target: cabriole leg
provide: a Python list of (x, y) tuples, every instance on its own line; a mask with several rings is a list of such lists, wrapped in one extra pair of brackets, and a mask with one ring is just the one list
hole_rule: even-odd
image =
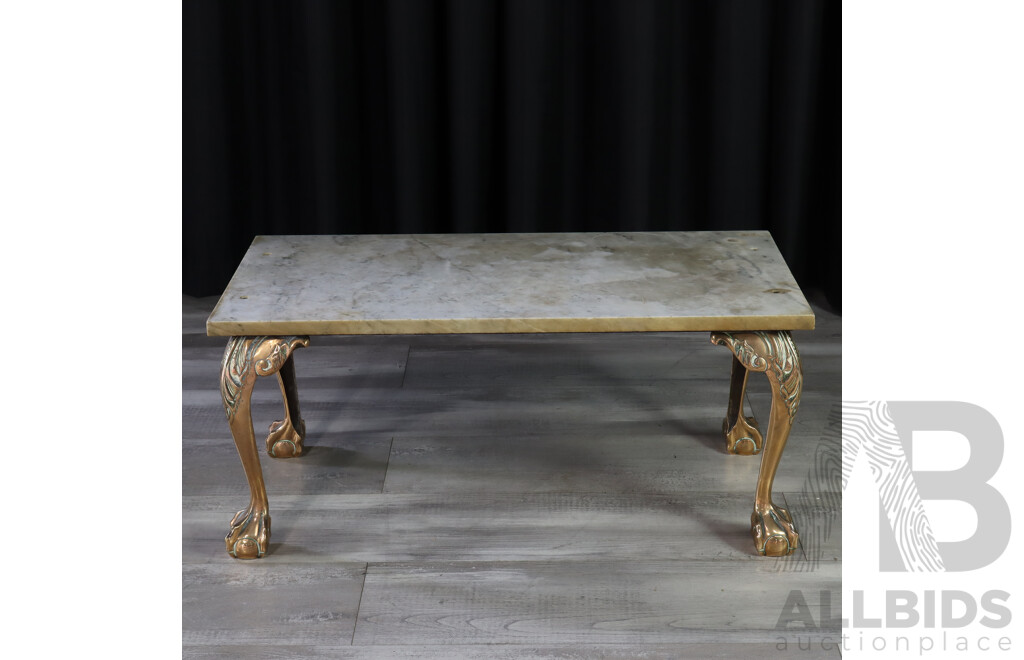
[[(789, 331), (757, 331), (753, 332), (712, 332), (711, 339), (712, 344), (728, 346), (737, 360), (747, 371), (764, 372), (768, 378), (772, 393), (772, 405), (762, 452), (762, 458), (755, 496), (755, 506), (751, 517), (752, 533), (758, 553), (770, 556), (784, 556), (792, 553), (798, 546), (799, 535), (790, 514), (785, 508), (773, 504), (771, 496), (774, 478), (796, 414), (802, 390), (802, 369), (798, 353)], [(737, 379), (734, 370), (733, 383)]]
[(269, 434), (266, 441), (268, 454), (273, 457), (278, 458), (298, 457), (302, 454), (305, 431), (305, 424), (300, 414), (297, 388), (295, 380), (294, 361), (290, 355), (277, 373), (285, 410), (285, 419), (275, 421), (270, 425)]
[(294, 350), (309, 343), (308, 337), (289, 336), (283, 337), (258, 336), (254, 337), (236, 336), (229, 340), (222, 363), (220, 388), (224, 407), (234, 441), (242, 463), (250, 489), (249, 507), (238, 512), (231, 521), (231, 528), (225, 539), (227, 551), (236, 558), (249, 559), (262, 557), (267, 549), (270, 536), (270, 520), (268, 502), (256, 445), (250, 406), (252, 390), (257, 377), (278, 373), (289, 360)]
[(749, 371), (737, 358), (733, 357), (732, 365), (730, 391), (727, 415), (723, 420), (723, 431), (727, 443), (726, 450), (730, 453), (744, 455), (754, 455), (760, 453), (763, 443), (758, 424), (754, 417), (746, 417), (743, 413), (743, 404)]

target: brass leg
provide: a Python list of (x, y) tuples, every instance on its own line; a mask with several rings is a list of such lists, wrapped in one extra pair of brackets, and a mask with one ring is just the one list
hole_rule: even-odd
[[(749, 371), (764, 372), (768, 378), (772, 392), (772, 403), (755, 496), (755, 504), (751, 519), (753, 537), (758, 551), (767, 556), (784, 556), (792, 553), (798, 546), (799, 535), (790, 514), (785, 508), (773, 504), (771, 498), (773, 481), (799, 405), (803, 379), (799, 356), (789, 331), (756, 331), (752, 332), (711, 332), (711, 343), (718, 345), (726, 345), (733, 353), (737, 361)], [(733, 383), (737, 379), (734, 370)]]
[(295, 381), (294, 361), (290, 355), (277, 373), (279, 383), (285, 407), (285, 419), (275, 421), (270, 425), (269, 434), (266, 441), (268, 454), (273, 457), (278, 458), (298, 457), (302, 454), (305, 431), (305, 424), (300, 414), (297, 387)]
[(220, 388), (224, 407), (234, 441), (242, 463), (250, 489), (250, 502), (248, 508), (238, 512), (231, 521), (231, 528), (225, 539), (227, 551), (236, 558), (248, 559), (262, 557), (267, 550), (270, 534), (270, 520), (268, 502), (256, 445), (250, 410), (251, 393), (257, 377), (277, 373), (288, 362), (292, 352), (298, 347), (309, 345), (308, 337), (272, 337), (262, 336), (250, 337), (236, 336), (229, 340), (222, 363)]
[(759, 430), (759, 425), (754, 417), (747, 417), (743, 415), (743, 403), (748, 374), (748, 370), (735, 356), (732, 361), (730, 392), (727, 415), (723, 420), (723, 430), (727, 443), (726, 449), (730, 453), (744, 455), (754, 455), (760, 453), (763, 445), (763, 440)]

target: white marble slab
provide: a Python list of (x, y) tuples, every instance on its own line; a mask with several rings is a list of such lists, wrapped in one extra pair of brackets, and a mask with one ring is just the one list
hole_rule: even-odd
[(814, 316), (768, 231), (735, 232), (663, 232), (609, 233), (256, 236), (207, 323), (207, 335), (514, 333), (751, 330), (793, 330), (814, 328)]

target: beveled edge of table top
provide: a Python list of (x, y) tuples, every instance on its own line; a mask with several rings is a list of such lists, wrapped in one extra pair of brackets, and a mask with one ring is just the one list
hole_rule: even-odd
[(814, 330), (815, 318), (812, 312), (808, 315), (681, 318), (675, 317), (635, 319), (604, 318), (586, 319), (573, 318), (509, 319), (413, 319), (342, 321), (304, 321), (300, 322), (278, 321), (239, 324), (231, 322), (207, 322), (207, 336), (270, 335), (400, 335), (431, 334), (488, 334), (646, 332)]

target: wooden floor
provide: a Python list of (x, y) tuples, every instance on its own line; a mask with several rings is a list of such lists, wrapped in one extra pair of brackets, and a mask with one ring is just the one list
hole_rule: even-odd
[[(301, 409), (307, 426), (307, 454), (295, 460), (261, 456), (274, 524), (268, 556), (258, 561), (233, 560), (222, 542), (231, 516), (248, 502), (248, 487), (221, 406), (218, 375), (225, 339), (205, 337), (204, 323), (217, 298), (183, 300), (183, 656), (190, 658), (580, 658), (839, 658), (835, 625), (821, 620), (823, 610), (839, 619), (841, 576), (840, 457), (841, 319), (817, 306), (818, 330), (793, 333), (806, 370), (802, 402), (775, 484), (775, 500), (791, 509), (801, 532), (801, 549), (788, 559), (755, 556), (748, 526), (760, 457), (728, 456), (720, 430), (728, 394), (731, 353), (709, 343), (708, 333), (318, 337), (295, 355)], [(252, 398), (258, 440), (283, 408), (275, 377), (259, 380)], [(766, 378), (752, 374), (748, 400), (764, 428), (770, 399)], [(799, 619), (801, 597), (818, 629), (776, 628), (781, 615)]]

